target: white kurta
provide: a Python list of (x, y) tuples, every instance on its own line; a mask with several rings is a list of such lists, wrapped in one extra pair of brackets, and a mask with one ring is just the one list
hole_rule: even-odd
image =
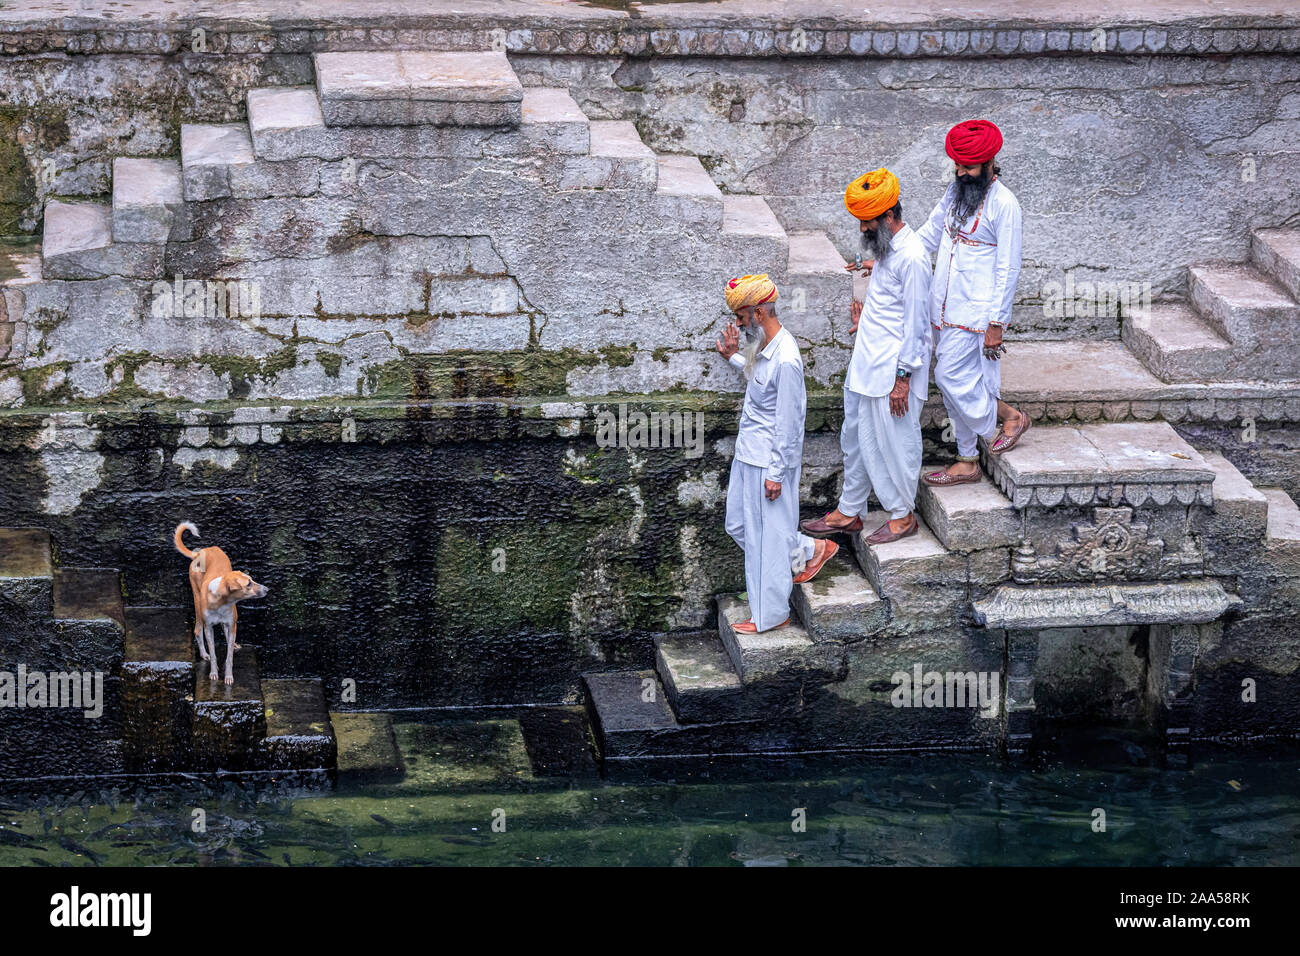
[[(760, 631), (773, 628), (788, 619), (793, 573), (813, 557), (816, 542), (798, 531), (799, 491), (806, 399), (801, 356), (792, 335), (784, 328), (760, 351), (746, 389), (728, 488), (725, 527), (745, 553), (746, 588), (752, 618)], [(781, 482), (782, 492), (775, 502), (766, 500), (764, 480)], [(732, 364), (743, 370), (744, 359), (738, 354), (731, 357)]]
[[(868, 495), (873, 491), (892, 518), (903, 518), (913, 509), (922, 454), (920, 415), (927, 397), (930, 350), (929, 305), (931, 274), (929, 257), (916, 233), (906, 225), (892, 236), (890, 252), (872, 271), (846, 379), (841, 444), (844, 457), (844, 484), (837, 510), (848, 516), (865, 514)], [(891, 415), (888, 398), (900, 369), (911, 371), (908, 412), (899, 418)]]
[(962, 224), (951, 222), (951, 208), (958, 188), (953, 183), (918, 234), (929, 253), (937, 253), (930, 302), (930, 318), (936, 337), (935, 379), (952, 423), (960, 455), (971, 456), (977, 452), (977, 437), (991, 439), (997, 428), (997, 402), (1000, 391), (1001, 362), (983, 358), (983, 338), (991, 319), (1009, 325), (1021, 260), (1021, 208), (1012, 191), (996, 179), (990, 186), (982, 205)]

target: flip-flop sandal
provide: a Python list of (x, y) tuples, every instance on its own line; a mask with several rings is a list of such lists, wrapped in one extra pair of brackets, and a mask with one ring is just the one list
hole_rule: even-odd
[(932, 472), (923, 476), (923, 480), (929, 485), (941, 487), (969, 483), (979, 483), (984, 475), (977, 469), (973, 474), (964, 476), (954, 476), (945, 471)]
[[(989, 450), (991, 454), (1002, 454), (1014, 448), (1020, 439), (1031, 427), (1032, 421), (1027, 414), (1021, 412), (1023, 424), (1020, 428), (1009, 434), (1003, 429), (1003, 434), (991, 445)], [(999, 445), (1000, 441), (1004, 444)]]
[(810, 561), (803, 571), (793, 578), (793, 583), (798, 584), (806, 583), (812, 580), (816, 575), (839, 551), (839, 545), (832, 541), (827, 541), (821, 559)]

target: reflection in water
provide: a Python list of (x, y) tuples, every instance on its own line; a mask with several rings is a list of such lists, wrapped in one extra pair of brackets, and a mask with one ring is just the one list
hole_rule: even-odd
[[(128, 795), (97, 790), (41, 796), (0, 796), (0, 865), (308, 864), (883, 865), (948, 864), (1223, 865), (1300, 863), (1300, 759), (1296, 754), (1216, 753), (1195, 757), (1180, 768), (1143, 765), (1142, 750), (1122, 741), (1084, 762), (1076, 754), (1028, 765), (979, 756), (946, 754), (659, 769), (656, 780), (600, 778), (587, 769), (574, 776), (540, 776), (520, 738), (482, 721), (467, 733), (464, 724), (402, 725), (398, 735), (408, 763), (408, 777), (400, 784), (348, 786), (325, 792), (237, 785), (152, 788)], [(806, 809), (806, 832), (792, 832), (792, 813)], [(193, 830), (195, 808), (206, 811), (206, 832)], [(1094, 809), (1105, 810), (1106, 831), (1094, 831)], [(504, 819), (505, 832), (493, 831), (493, 818)]]

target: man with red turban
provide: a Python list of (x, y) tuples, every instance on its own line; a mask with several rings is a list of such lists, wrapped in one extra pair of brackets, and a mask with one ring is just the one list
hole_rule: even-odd
[(954, 180), (918, 235), (930, 254), (937, 253), (931, 296), (930, 320), (936, 337), (935, 377), (951, 421), (957, 443), (958, 461), (947, 469), (924, 474), (923, 479), (932, 486), (979, 482), (977, 439), (983, 437), (993, 455), (1012, 449), (1030, 425), (1030, 418), (1000, 400), (1002, 337), (1010, 318), (1021, 262), (1021, 208), (1013, 192), (998, 179), (999, 167), (994, 159), (1003, 144), (999, 127), (985, 119), (958, 123), (947, 134), (945, 148), (954, 165)]
[(864, 539), (873, 545), (915, 534), (920, 526), (913, 512), (922, 454), (920, 415), (927, 397), (930, 353), (929, 304), (931, 273), (929, 256), (915, 232), (903, 222), (898, 179), (884, 168), (855, 179), (845, 191), (845, 206), (858, 221), (863, 244), (875, 260), (865, 302), (853, 302), (854, 346), (844, 386), (844, 419), (840, 437), (844, 462), (843, 490), (836, 509), (821, 518), (802, 522), (801, 529), (813, 538), (861, 531), (869, 494), (874, 492), (889, 517)]

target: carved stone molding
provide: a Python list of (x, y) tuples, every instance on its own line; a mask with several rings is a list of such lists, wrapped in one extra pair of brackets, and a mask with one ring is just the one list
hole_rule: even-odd
[(1162, 583), (1023, 587), (1009, 584), (1000, 586), (991, 596), (972, 605), (976, 622), (986, 627), (1007, 628), (1039, 628), (1155, 624), (1203, 624), (1216, 620), (1241, 602), (1240, 598), (1227, 593), (1216, 580), (1196, 580)]
[(1147, 523), (1133, 521), (1133, 510), (1128, 507), (1096, 507), (1092, 523), (1078, 523), (1073, 526), (1073, 538), (1059, 543), (1056, 555), (1039, 555), (1027, 540), (1012, 553), (1011, 569), (1014, 580), (1020, 583), (1044, 583), (1078, 581), (1152, 581), (1202, 576), (1204, 566), (1204, 556), (1193, 536), (1187, 535), (1179, 551), (1166, 554), (1164, 540), (1150, 534)]

